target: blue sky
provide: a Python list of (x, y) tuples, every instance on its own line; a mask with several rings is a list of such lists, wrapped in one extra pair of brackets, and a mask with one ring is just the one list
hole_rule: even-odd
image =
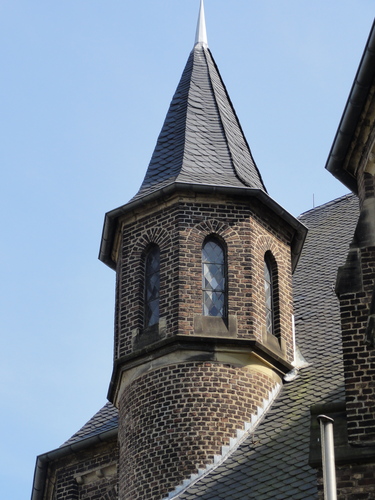
[[(2, 75), (0, 82), (1, 183), (0, 210), (2, 234), (0, 278), (1, 356), (1, 406), (2, 452), (0, 456), (0, 498), (22, 500), (30, 496), (36, 455), (58, 447), (86, 422), (105, 402), (111, 372), (115, 273), (97, 260), (104, 213), (127, 202), (140, 186), (171, 99), (193, 44), (199, 0), (121, 0), (0, 0), (0, 52)], [(313, 195), (317, 206), (348, 191), (323, 169), (373, 20), (372, 0), (283, 0), (205, 0), (209, 44), (270, 195), (295, 216), (313, 207)]]

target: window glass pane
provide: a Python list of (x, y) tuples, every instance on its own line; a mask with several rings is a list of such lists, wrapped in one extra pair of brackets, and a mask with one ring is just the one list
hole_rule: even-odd
[(221, 292), (204, 291), (203, 308), (203, 314), (206, 316), (216, 316), (223, 317), (225, 312), (224, 305), (225, 307), (225, 294)]
[(273, 304), (273, 294), (272, 273), (271, 268), (269, 262), (265, 258), (264, 267), (264, 279), (265, 297), (266, 319), (266, 329), (267, 333), (274, 334)]
[(226, 315), (225, 306), (226, 300), (225, 289), (226, 285), (224, 253), (222, 247), (213, 240), (209, 240), (205, 244), (202, 250), (202, 276), (203, 298), (203, 315), (208, 316), (217, 316), (222, 317)]
[(204, 246), (203, 251), (203, 262), (219, 263), (222, 264), (223, 262), (223, 252), (221, 246), (219, 246), (216, 242), (212, 241), (208, 241)]
[(149, 327), (159, 322), (159, 305), (160, 283), (160, 251), (157, 246), (153, 246), (148, 253), (146, 257), (145, 270), (145, 327)]
[(223, 274), (224, 270), (224, 266), (216, 264), (205, 263), (203, 264), (204, 282), (204, 288), (216, 290), (217, 289), (224, 290), (225, 278)]

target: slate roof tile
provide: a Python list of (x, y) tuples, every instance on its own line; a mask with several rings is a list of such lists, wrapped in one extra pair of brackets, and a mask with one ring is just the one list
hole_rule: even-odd
[(68, 440), (61, 446), (69, 445), (81, 440), (94, 436), (118, 427), (118, 413), (117, 409), (112, 404), (108, 402), (78, 431)]
[(133, 200), (143, 197), (173, 182), (257, 188), (266, 191), (233, 107), (210, 51), (206, 47), (197, 44), (190, 55), (166, 117), (144, 180), (139, 191)]

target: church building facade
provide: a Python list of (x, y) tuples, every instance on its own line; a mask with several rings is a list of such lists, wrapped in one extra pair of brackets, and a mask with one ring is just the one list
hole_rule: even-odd
[[(116, 293), (113, 371), (108, 392), (109, 402), (84, 427), (58, 449), (37, 457), (31, 500), (104, 500), (229, 499), (292, 499), (323, 498), (322, 466), (316, 415), (323, 412), (337, 420), (337, 471), (339, 499), (375, 498), (375, 293), (375, 255), (374, 116), (375, 36), (372, 30), (353, 90), (356, 105), (347, 106), (326, 167), (355, 193), (293, 218), (269, 196), (208, 45), (202, 0), (195, 44), (174, 95), (143, 182), (138, 192), (128, 203), (106, 214), (99, 258), (116, 272)], [(337, 251), (326, 255), (332, 244)]]

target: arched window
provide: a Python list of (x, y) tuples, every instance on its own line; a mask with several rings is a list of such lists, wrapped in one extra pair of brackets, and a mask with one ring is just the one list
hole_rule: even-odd
[(264, 280), (265, 298), (266, 320), (266, 330), (267, 334), (271, 334), (275, 335), (275, 330), (274, 307), (274, 283), (273, 268), (270, 257), (267, 253), (264, 260)]
[(160, 284), (160, 248), (156, 245), (152, 245), (147, 252), (145, 260), (145, 271), (144, 294), (144, 324), (145, 328), (153, 326), (159, 322), (159, 306)]
[(226, 317), (226, 305), (227, 299), (226, 286), (226, 269), (224, 249), (216, 238), (210, 237), (205, 242), (202, 249), (202, 271), (203, 315), (207, 316)]

